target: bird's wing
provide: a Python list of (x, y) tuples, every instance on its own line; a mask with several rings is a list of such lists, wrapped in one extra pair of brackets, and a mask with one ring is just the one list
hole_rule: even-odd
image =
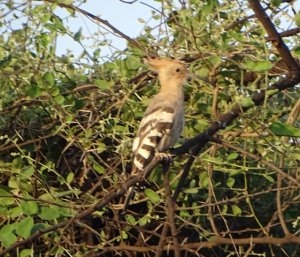
[(134, 164), (139, 170), (143, 170), (146, 165), (152, 160), (154, 156), (156, 151), (159, 152), (165, 151), (171, 145), (174, 140), (172, 140), (172, 129), (174, 125), (175, 113), (173, 108), (169, 106), (159, 106), (161, 107), (151, 109), (146, 112), (144, 117), (141, 122), (138, 132), (137, 136), (134, 141), (133, 146), (133, 153), (134, 155), (133, 160)]

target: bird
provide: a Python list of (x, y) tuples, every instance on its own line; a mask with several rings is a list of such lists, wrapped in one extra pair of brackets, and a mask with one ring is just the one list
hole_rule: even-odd
[[(156, 154), (163, 153), (169, 148), (173, 146), (181, 135), (184, 125), (184, 93), (183, 88), (188, 76), (188, 71), (185, 65), (181, 62), (177, 60), (157, 57), (144, 59), (144, 63), (149, 66), (151, 70), (158, 74), (158, 78), (160, 86), (159, 92), (153, 97), (148, 106), (140, 123), (132, 148), (133, 157), (131, 173), (132, 176), (137, 175), (146, 168), (148, 164), (152, 161)], [(129, 187), (124, 204), (123, 211), (126, 211), (134, 194), (134, 187)]]

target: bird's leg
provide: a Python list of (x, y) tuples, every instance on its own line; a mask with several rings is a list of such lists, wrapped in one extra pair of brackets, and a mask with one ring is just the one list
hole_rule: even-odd
[(156, 152), (155, 155), (155, 157), (160, 159), (163, 166), (163, 168), (166, 172), (167, 171), (169, 167), (172, 162), (172, 155), (168, 153), (158, 152)]
[(155, 152), (155, 157), (161, 160), (161, 161), (170, 162), (171, 164), (172, 160), (172, 155), (170, 153), (160, 152)]

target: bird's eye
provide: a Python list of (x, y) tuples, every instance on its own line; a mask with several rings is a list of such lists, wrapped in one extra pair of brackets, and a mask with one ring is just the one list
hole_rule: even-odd
[(178, 68), (174, 71), (179, 72), (182, 70), (179, 68)]

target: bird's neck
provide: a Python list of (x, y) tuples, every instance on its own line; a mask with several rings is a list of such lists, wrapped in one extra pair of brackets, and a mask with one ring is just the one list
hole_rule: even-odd
[(178, 79), (162, 77), (159, 77), (160, 85), (160, 92), (163, 93), (169, 93), (176, 94), (182, 96), (183, 96), (183, 81), (178, 80)]

